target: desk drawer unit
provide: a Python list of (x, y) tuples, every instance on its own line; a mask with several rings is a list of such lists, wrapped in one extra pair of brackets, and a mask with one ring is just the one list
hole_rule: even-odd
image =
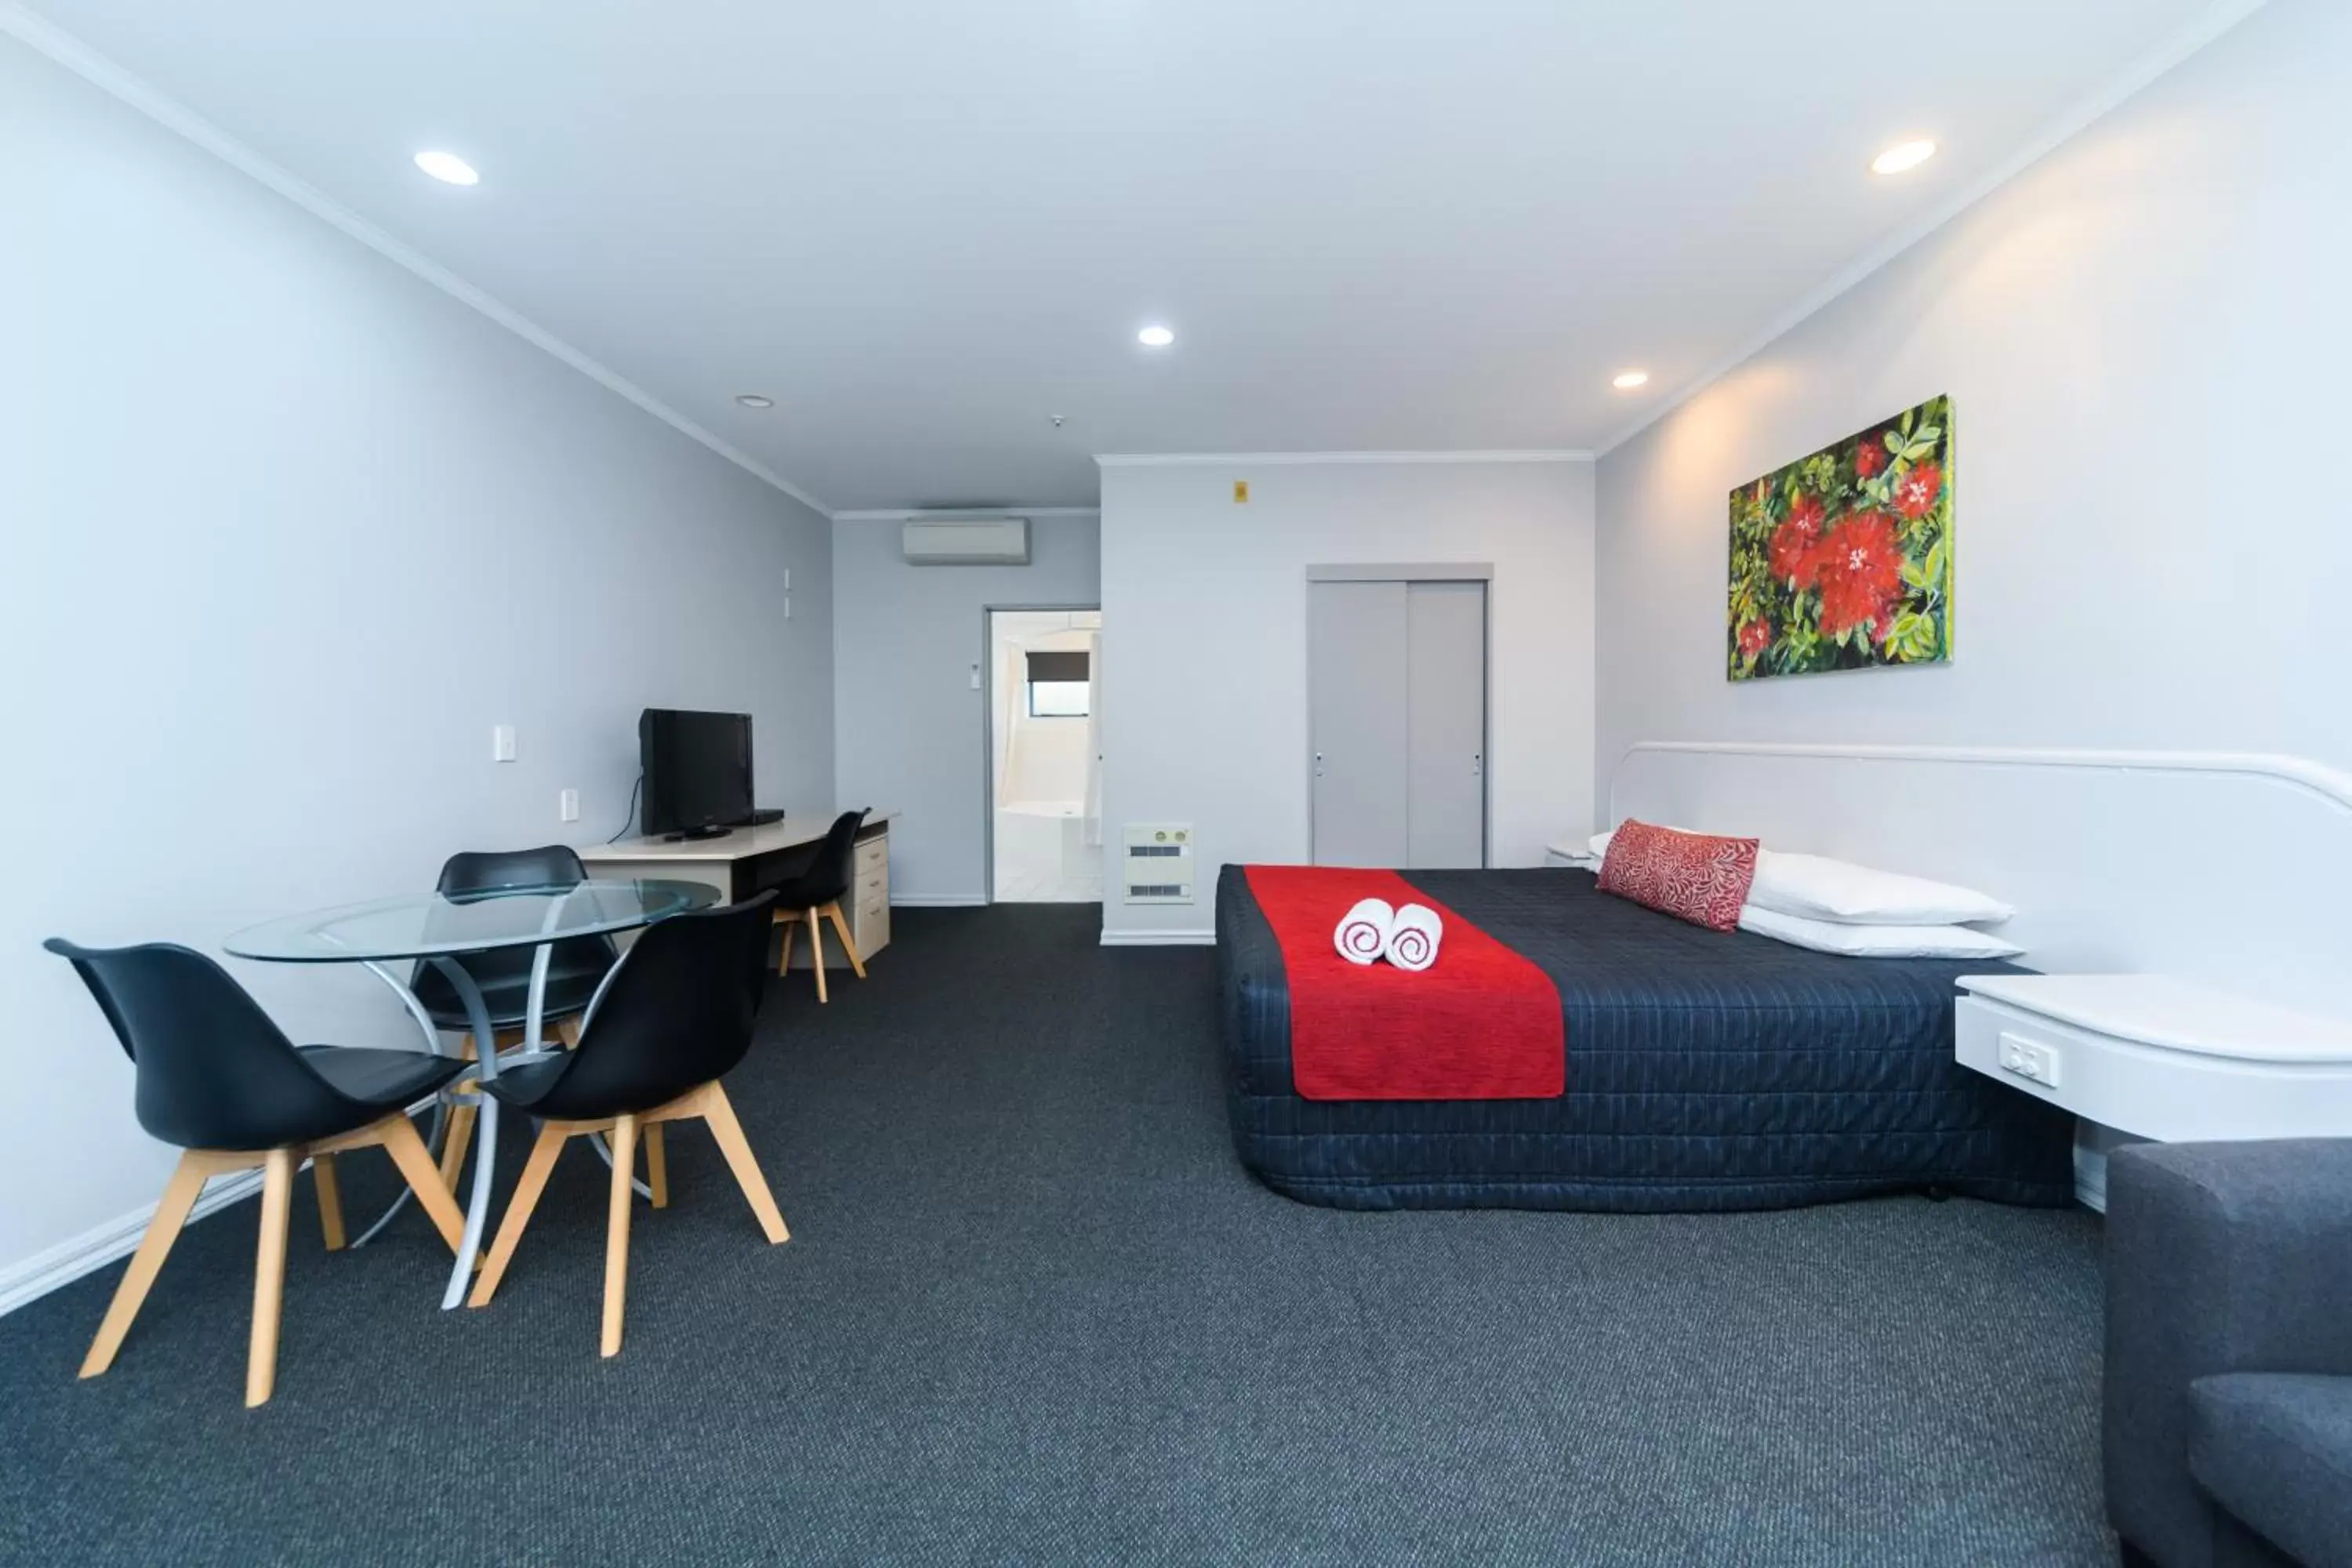
[(845, 914), (862, 954), (874, 952), (890, 941), (890, 922), (887, 837), (877, 836), (860, 840), (856, 848), (851, 895), (844, 900)]
[(2352, 1061), (2332, 1052), (2281, 1047), (2256, 1050), (2232, 1041), (2203, 1046), (2154, 1043), (2082, 1026), (1982, 995), (1965, 995), (1957, 1002), (1956, 1056), (1963, 1065), (2095, 1122), (2144, 1138), (2163, 1142), (2352, 1135)]

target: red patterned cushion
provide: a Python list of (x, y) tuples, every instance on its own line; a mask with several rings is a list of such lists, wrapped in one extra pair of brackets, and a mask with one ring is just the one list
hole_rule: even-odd
[(1599, 889), (1715, 931), (1734, 931), (1756, 871), (1759, 840), (1684, 833), (1628, 819), (1618, 827), (1611, 840), (1599, 876)]

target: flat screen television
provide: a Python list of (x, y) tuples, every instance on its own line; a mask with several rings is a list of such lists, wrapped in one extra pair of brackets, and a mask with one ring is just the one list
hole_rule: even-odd
[(641, 715), (639, 731), (643, 779), (642, 831), (647, 837), (669, 834), (711, 837), (753, 816), (751, 720), (745, 714), (647, 709)]

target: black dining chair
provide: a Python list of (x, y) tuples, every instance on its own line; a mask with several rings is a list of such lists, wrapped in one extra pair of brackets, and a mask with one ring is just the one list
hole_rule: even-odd
[(668, 1193), (661, 1130), (669, 1121), (703, 1119), (772, 1245), (790, 1237), (719, 1079), (743, 1060), (762, 993), (771, 894), (743, 903), (671, 916), (643, 931), (593, 1006), (574, 1051), (499, 1073), (483, 1087), (503, 1103), (541, 1120), (541, 1127), (468, 1302), (477, 1309), (490, 1302), (565, 1143), (587, 1133), (610, 1132), (611, 1168), (600, 1352), (609, 1358), (621, 1350), (635, 1148), (644, 1142), (653, 1207), (667, 1207)]
[(776, 903), (773, 921), (785, 927), (777, 973), (782, 976), (789, 972), (796, 929), (804, 922), (810, 931), (816, 994), (821, 1005), (828, 1001), (821, 917), (830, 918), (855, 973), (863, 981), (866, 973), (838, 903), (853, 883), (856, 834), (870, 807), (842, 813), (828, 830), (809, 867), (798, 877), (774, 889)]
[[(552, 845), (510, 852), (460, 852), (445, 861), (436, 887), (441, 894), (457, 901), (529, 889), (570, 888), (586, 879), (585, 868), (571, 847)], [(593, 935), (563, 939), (551, 944), (542, 1005), (542, 1020), (568, 1045), (576, 1040), (578, 1018), (618, 955), (611, 937)], [(494, 1050), (522, 1043), (534, 948), (525, 944), (461, 956), (457, 960), (481, 992), (494, 1036)], [(411, 989), (437, 1028), (463, 1036), (457, 1055), (473, 1059), (481, 1048), (472, 1037), (471, 1018), (450, 979), (432, 964), (418, 963), (412, 973)], [(471, 1103), (453, 1107), (439, 1162), (445, 1183), (455, 1189), (478, 1113)]]
[(383, 1147), (454, 1253), (462, 1242), (463, 1219), (404, 1108), (444, 1087), (463, 1068), (460, 1062), (418, 1051), (292, 1044), (239, 984), (212, 960), (185, 947), (159, 943), (100, 951), (52, 938), (43, 946), (70, 961), (135, 1066), (135, 1113), (148, 1133), (184, 1151), (79, 1373), (88, 1379), (107, 1372), (208, 1176), (258, 1167), (263, 1171), (260, 1227), (246, 1390), (247, 1407), (267, 1402), (274, 1385), (289, 1205), (295, 1174), (305, 1156), (311, 1160), (326, 1247), (334, 1251), (345, 1244), (334, 1165), (336, 1154), (372, 1146)]

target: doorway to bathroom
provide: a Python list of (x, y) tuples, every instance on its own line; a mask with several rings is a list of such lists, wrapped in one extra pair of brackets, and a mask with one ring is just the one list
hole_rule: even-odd
[(1099, 902), (1103, 897), (1100, 762), (1101, 685), (1099, 675), (1101, 617), (1098, 606), (991, 609), (987, 615), (988, 769), (991, 900), (999, 902)]

